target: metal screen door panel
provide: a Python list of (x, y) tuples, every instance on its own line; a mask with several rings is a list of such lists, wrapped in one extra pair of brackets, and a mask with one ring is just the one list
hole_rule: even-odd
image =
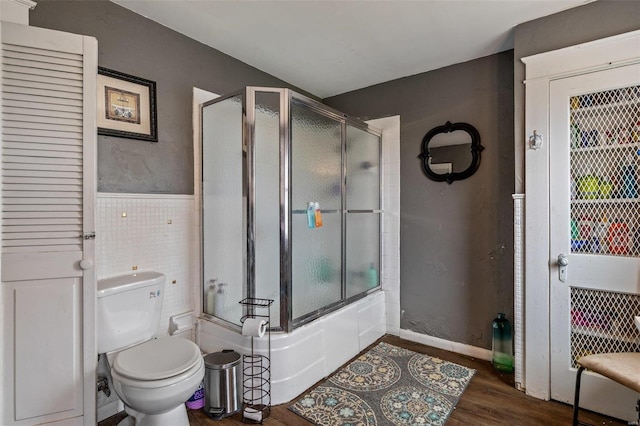
[[(550, 133), (549, 137), (551, 197), (550, 227), (551, 339), (551, 397), (572, 404), (577, 361), (582, 356), (595, 353), (638, 351), (640, 347), (640, 335), (632, 318), (640, 313), (640, 202), (638, 185), (640, 161), (640, 64), (623, 67), (552, 81), (550, 87)], [(633, 419), (636, 395), (623, 387), (590, 372), (584, 379), (580, 406), (621, 418)]]
[(571, 252), (610, 256), (638, 256), (640, 252), (640, 205), (638, 197), (638, 165), (640, 157), (640, 118), (638, 113), (640, 94), (640, 86), (633, 86), (570, 97), (570, 130), (571, 214)]
[(596, 353), (627, 352), (640, 352), (640, 333), (634, 323), (633, 317), (640, 314), (640, 295), (572, 287), (570, 291), (571, 307), (571, 348), (570, 359), (572, 368), (578, 368), (577, 361), (580, 357)]

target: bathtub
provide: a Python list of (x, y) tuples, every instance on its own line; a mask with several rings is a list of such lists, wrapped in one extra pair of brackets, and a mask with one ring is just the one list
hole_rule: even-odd
[[(328, 376), (345, 363), (385, 334), (386, 330), (385, 295), (384, 291), (378, 291), (340, 309), (332, 312), (298, 328), (289, 333), (271, 333), (271, 405), (277, 405), (291, 401), (317, 382)], [(251, 354), (251, 339), (233, 330), (203, 318), (199, 321), (198, 342), (203, 353), (217, 352), (226, 349), (232, 349), (241, 354)], [(266, 337), (254, 339), (254, 352), (266, 356), (268, 347)]]

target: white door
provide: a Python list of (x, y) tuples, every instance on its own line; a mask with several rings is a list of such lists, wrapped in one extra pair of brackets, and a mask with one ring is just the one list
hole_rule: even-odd
[[(549, 136), (550, 174), (550, 242), (551, 328), (551, 398), (569, 403), (573, 402), (577, 358), (590, 353), (640, 351), (640, 333), (634, 325), (633, 317), (640, 314), (640, 202), (638, 185), (640, 158), (640, 65), (632, 65), (551, 81), (550, 85)], [(582, 385), (580, 407), (630, 420), (636, 417), (635, 402), (639, 395), (596, 374), (584, 372)], [(559, 256), (565, 256), (567, 267), (560, 267)]]
[(95, 424), (95, 372), (97, 356), (95, 338), (95, 271), (92, 266), (94, 251), (95, 159), (96, 126), (95, 121), (95, 100), (97, 65), (97, 42), (92, 38), (15, 24), (1, 23), (2, 59), (2, 295), (4, 303), (3, 334), (4, 374), (1, 392), (3, 400), (0, 425), (38, 424), (59, 421), (63, 424)]

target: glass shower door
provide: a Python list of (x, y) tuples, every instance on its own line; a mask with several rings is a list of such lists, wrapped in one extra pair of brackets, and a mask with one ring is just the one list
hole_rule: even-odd
[[(294, 323), (342, 300), (342, 169), (342, 124), (339, 120), (316, 111), (293, 99), (290, 108), (291, 217), (292, 318)], [(322, 213), (322, 227), (317, 227), (309, 223), (307, 213), (309, 203), (317, 203)]]
[(346, 132), (346, 241), (346, 299), (350, 298), (366, 292), (379, 286), (380, 280), (380, 249), (381, 221), (380, 176), (381, 156), (380, 137), (348, 124)]
[(270, 320), (271, 327), (280, 327), (280, 312), (281, 308), (280, 291), (281, 260), (280, 241), (281, 214), (280, 207), (280, 159), (281, 121), (280, 102), (281, 90), (266, 91), (250, 89), (248, 93), (249, 101), (253, 98), (254, 104), (255, 124), (253, 128), (253, 143), (250, 147), (252, 157), (253, 181), (249, 183), (250, 199), (253, 206), (252, 220), (253, 224), (254, 263), (253, 286), (250, 291), (250, 297), (275, 300), (270, 309), (274, 314)]
[(239, 95), (202, 107), (203, 140), (202, 200), (203, 260), (204, 312), (230, 322), (238, 324), (242, 313), (238, 302), (246, 296), (246, 218), (247, 200), (244, 182), (246, 154), (243, 145), (243, 97)]

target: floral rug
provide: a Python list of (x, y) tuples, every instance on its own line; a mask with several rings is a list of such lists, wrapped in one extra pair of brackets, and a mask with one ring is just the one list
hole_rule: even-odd
[(443, 425), (474, 374), (475, 370), (382, 342), (337, 372), (323, 383), (288, 408), (318, 426)]

